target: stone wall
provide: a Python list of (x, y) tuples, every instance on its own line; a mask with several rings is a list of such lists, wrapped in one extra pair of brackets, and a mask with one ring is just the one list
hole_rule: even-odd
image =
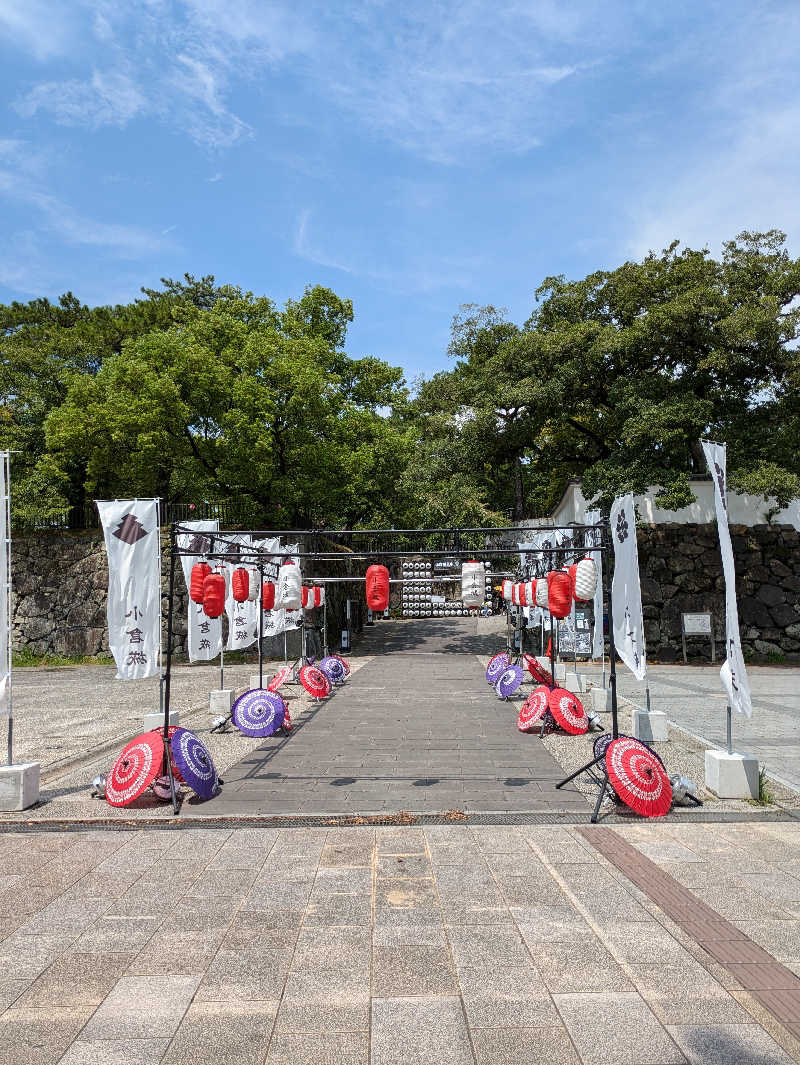
[[(724, 583), (716, 525), (673, 524), (638, 526), (638, 538), (642, 597), (648, 658), (667, 662), (681, 659), (681, 613), (712, 611), (718, 656), (724, 656), (725, 622)], [(782, 656), (788, 661), (800, 661), (800, 533), (790, 525), (764, 525), (749, 527), (732, 524), (731, 531), (735, 559), (742, 643), (746, 658), (763, 659), (770, 656)], [(710, 658), (710, 642), (700, 636), (687, 639), (687, 651), (692, 658)]]
[[(96, 532), (45, 532), (32, 536), (15, 536), (12, 546), (14, 648), (40, 653), (89, 655), (107, 652), (106, 607), (107, 570), (103, 537)], [(720, 655), (724, 649), (724, 588), (716, 525), (675, 524), (639, 526), (638, 537), (648, 657), (664, 662), (681, 659), (680, 613), (712, 610)], [(759, 658), (781, 655), (788, 661), (800, 662), (800, 533), (789, 525), (731, 526), (737, 572), (742, 640), (747, 656)], [(334, 583), (327, 586), (330, 648), (337, 647), (345, 620), (346, 598), (363, 601), (363, 584)], [(187, 594), (179, 565), (176, 572), (175, 653), (185, 655)], [(341, 561), (319, 564), (314, 572), (319, 576), (362, 576), (367, 563), (342, 556)], [(692, 658), (709, 658), (709, 641), (695, 637), (687, 643)], [(282, 656), (283, 638), (277, 636), (267, 654)], [(167, 589), (168, 558), (166, 538), (163, 553), (165, 594)], [(290, 633), (290, 655), (298, 654), (298, 634)], [(319, 653), (318, 638), (311, 632), (311, 653)], [(398, 598), (400, 585), (393, 586), (393, 600)]]

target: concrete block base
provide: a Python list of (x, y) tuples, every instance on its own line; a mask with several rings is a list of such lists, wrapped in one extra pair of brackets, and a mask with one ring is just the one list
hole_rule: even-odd
[(720, 798), (757, 799), (759, 794), (759, 764), (757, 759), (753, 756), (716, 750), (705, 750), (705, 786)]
[(218, 690), (212, 690), (209, 695), (209, 709), (212, 714), (220, 714), (225, 715), (229, 714), (233, 705), (235, 692), (231, 689), (220, 689)]
[[(144, 724), (143, 731), (150, 731), (157, 728), (163, 728), (164, 720), (164, 713), (151, 713), (144, 716)], [(179, 725), (179, 712), (176, 710), (170, 710), (169, 715), (169, 722), (170, 726), (175, 726)]]
[(20, 763), (0, 767), (0, 811), (17, 811), (26, 809), (38, 802), (40, 795), (40, 763)]
[(565, 675), (564, 687), (572, 693), (580, 694), (586, 691), (586, 682), (583, 675), (574, 671), (567, 671)]
[(639, 709), (633, 709), (633, 737), (647, 743), (664, 741), (668, 740), (668, 721), (667, 716), (664, 712)]
[(266, 688), (272, 676), (272, 671), (265, 666), (263, 670), (263, 678), (260, 686), (259, 682), (259, 676), (258, 672), (250, 675), (249, 682), (249, 686), (250, 690), (257, 689), (261, 686), (262, 687)]
[(592, 687), (590, 692), (591, 698), (591, 707), (595, 713), (611, 712), (612, 707), (611, 702), (611, 692), (610, 688), (596, 687)]
[(563, 685), (566, 678), (566, 666), (562, 663), (554, 663), (554, 680), (557, 685)]

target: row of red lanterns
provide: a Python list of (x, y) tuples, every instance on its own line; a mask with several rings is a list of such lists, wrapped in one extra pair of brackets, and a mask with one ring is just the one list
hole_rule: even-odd
[(597, 581), (597, 568), (594, 559), (586, 557), (562, 570), (550, 571), (545, 577), (523, 583), (514, 583), (508, 580), (503, 583), (503, 595), (506, 600), (517, 606), (539, 606), (549, 610), (552, 616), (558, 619), (566, 618), (570, 614), (573, 600), (582, 603), (591, 601), (594, 597)]
[[(226, 595), (226, 584), (224, 576), (221, 572), (212, 570), (209, 564), (205, 562), (194, 563), (191, 571), (189, 593), (192, 601), (203, 606), (204, 613), (211, 618), (217, 618), (223, 613)], [(244, 567), (236, 567), (231, 576), (231, 590), (233, 598), (236, 602), (244, 602), (251, 598), (251, 573)], [(301, 604), (303, 609), (311, 609), (321, 606), (324, 600), (324, 589), (320, 586), (303, 586), (301, 590)], [(275, 608), (276, 588), (275, 582), (263, 581), (261, 587), (262, 610), (271, 610)]]

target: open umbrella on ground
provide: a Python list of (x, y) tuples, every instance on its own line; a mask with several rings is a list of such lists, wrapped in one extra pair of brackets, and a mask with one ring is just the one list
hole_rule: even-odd
[(506, 699), (518, 689), (522, 683), (523, 675), (523, 671), (521, 667), (517, 665), (510, 665), (505, 668), (498, 678), (494, 686), (498, 697), (502, 699)]
[(490, 660), (485, 671), (486, 680), (491, 686), (495, 685), (503, 672), (511, 663), (510, 657), (505, 651), (494, 655)]
[(570, 734), (579, 735), (587, 732), (589, 726), (588, 719), (582, 704), (574, 694), (563, 688), (556, 687), (549, 692), (549, 708), (557, 725)]
[(328, 677), (319, 669), (315, 666), (307, 665), (300, 669), (298, 675), (301, 683), (305, 690), (315, 698), (323, 698), (329, 695), (332, 689), (331, 683)]
[(283, 684), (289, 680), (292, 674), (292, 669), (288, 666), (284, 666), (279, 669), (271, 679), (267, 686), (267, 690), (271, 692), (277, 692)]
[(326, 656), (319, 663), (319, 668), (328, 678), (332, 684), (338, 684), (344, 682), (347, 676), (345, 668), (340, 660), (333, 656)]
[(550, 672), (543, 667), (534, 656), (526, 653), (523, 657), (523, 662), (534, 680), (541, 684), (551, 686), (553, 685), (553, 680)]
[(520, 709), (518, 721), (518, 730), (529, 733), (541, 720), (548, 709), (549, 689), (543, 685), (533, 691), (527, 698)]
[(647, 745), (629, 737), (621, 737), (610, 742), (605, 752), (605, 765), (609, 781), (620, 799), (634, 811), (646, 817), (664, 816), (670, 809), (672, 802), (672, 789), (669, 778), (658, 756)]
[(285, 716), (286, 705), (280, 694), (262, 689), (252, 689), (239, 697), (233, 705), (231, 713), (234, 725), (245, 735), (253, 737), (268, 737), (283, 727)]
[(139, 736), (126, 745), (117, 758), (107, 776), (105, 796), (110, 805), (119, 807), (130, 804), (144, 792), (162, 771), (164, 756), (163, 736), (157, 731), (152, 731)]
[(351, 669), (349, 663), (343, 656), (339, 654), (334, 652), (330, 657), (335, 658), (341, 662), (345, 669), (346, 675), (350, 676)]
[(194, 790), (199, 797), (208, 799), (214, 796), (218, 789), (218, 776), (210, 753), (205, 745), (195, 733), (182, 727), (177, 727), (170, 743), (173, 758), (185, 783)]

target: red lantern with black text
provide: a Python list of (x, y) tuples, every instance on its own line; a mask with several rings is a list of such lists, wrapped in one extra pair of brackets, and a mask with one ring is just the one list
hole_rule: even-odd
[(245, 602), (249, 596), (249, 575), (247, 569), (238, 566), (232, 573), (231, 583), (232, 595), (236, 602)]
[(563, 570), (553, 571), (547, 574), (548, 590), (548, 604), (551, 615), (558, 619), (566, 618), (571, 612), (572, 597), (570, 577), (568, 572)]
[(209, 564), (205, 562), (197, 562), (192, 567), (190, 579), (190, 598), (194, 603), (199, 604), (203, 603), (204, 593), (204, 583), (206, 578), (211, 572), (211, 568)]
[(211, 618), (219, 618), (223, 612), (225, 603), (225, 580), (223, 575), (219, 573), (211, 573), (205, 579), (203, 589), (203, 609), (206, 615)]
[(378, 565), (370, 565), (366, 572), (366, 598), (368, 607), (374, 611), (381, 612), (388, 608), (390, 587), (389, 582), (389, 572), (386, 566)]

